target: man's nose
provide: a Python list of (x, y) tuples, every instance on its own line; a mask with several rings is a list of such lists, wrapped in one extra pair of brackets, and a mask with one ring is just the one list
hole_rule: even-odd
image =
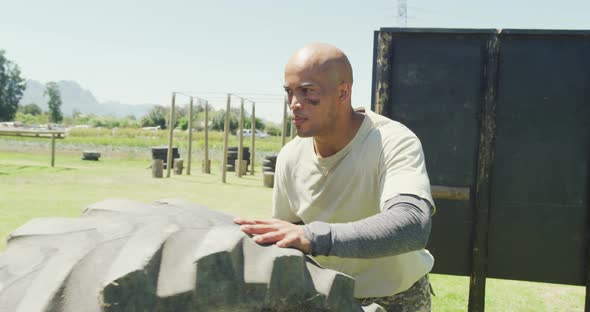
[(302, 105), (301, 104), (297, 97), (294, 95), (292, 95), (290, 99), (289, 107), (291, 110), (295, 110), (300, 109)]

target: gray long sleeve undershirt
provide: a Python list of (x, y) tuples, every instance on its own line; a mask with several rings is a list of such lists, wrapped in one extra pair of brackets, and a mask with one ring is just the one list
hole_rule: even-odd
[(312, 245), (312, 255), (318, 255), (354, 258), (369, 258), (398, 255), (404, 253), (425, 248), (430, 233), (432, 220), (431, 215), (432, 208), (426, 200), (413, 195), (402, 194), (390, 199), (385, 203), (386, 209), (381, 213), (351, 223), (330, 223), (315, 221), (303, 226), (305, 235)]

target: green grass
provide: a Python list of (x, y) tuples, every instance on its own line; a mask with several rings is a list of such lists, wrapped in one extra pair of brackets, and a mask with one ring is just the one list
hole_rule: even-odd
[[(167, 198), (180, 198), (200, 203), (214, 209), (245, 217), (269, 217), (272, 189), (263, 187), (260, 175), (237, 178), (234, 173), (227, 173), (227, 184), (222, 184), (218, 162), (213, 162), (211, 175), (200, 174), (200, 166), (194, 163), (191, 176), (184, 175), (161, 179), (153, 179), (148, 168), (150, 159), (131, 157), (120, 154), (108, 154), (98, 162), (80, 161), (80, 153), (58, 151), (55, 168), (49, 167), (49, 155), (46, 150), (37, 152), (15, 152), (5, 150), (0, 140), (0, 237), (4, 238), (16, 228), (33, 218), (42, 217), (77, 217), (90, 204), (109, 198), (123, 198), (147, 202)], [(488, 279), (486, 293), (486, 311), (583, 311), (584, 287)], [(466, 311), (469, 285), (469, 278), (432, 274), (431, 281), (437, 296), (433, 298), (433, 311)], [(0, 242), (0, 251), (6, 247), (3, 238)]]
[[(42, 154), (0, 153), (0, 187), (3, 196), (0, 205), (0, 236), (5, 237), (13, 230), (33, 217), (60, 216), (72, 217), (78, 216), (85, 207), (92, 203), (109, 198), (124, 198), (148, 202), (165, 198), (181, 198), (201, 203), (211, 208), (225, 211), (237, 215), (267, 217), (270, 210), (271, 189), (262, 187), (261, 176), (248, 176), (238, 179), (234, 173), (227, 173), (228, 184), (220, 184), (219, 163), (213, 162), (212, 167), (213, 175), (200, 174), (200, 168), (192, 167), (193, 175), (172, 176), (168, 179), (152, 179), (148, 162), (140, 160), (112, 159), (104, 158), (97, 162), (82, 161), (79, 156), (67, 155), (56, 155), (57, 166), (53, 168), (48, 166), (48, 155)], [(3, 240), (0, 247), (4, 248)]]
[[(93, 128), (89, 129), (72, 129), (67, 133), (66, 137), (63, 141), (65, 144), (122, 146), (131, 147), (146, 147), (163, 145), (167, 145), (169, 133), (167, 130), (151, 131), (139, 129), (102, 129)], [(275, 151), (280, 149), (281, 145), (281, 136), (270, 136), (266, 138), (256, 138), (256, 149), (260, 151)], [(208, 137), (210, 149), (221, 149), (223, 145), (224, 136), (223, 132), (215, 131), (209, 131)], [(184, 131), (174, 131), (174, 145), (183, 148), (188, 147), (188, 132)], [(193, 146), (198, 149), (204, 149), (204, 140), (205, 136), (203, 131), (193, 131)], [(231, 133), (228, 137), (228, 144), (231, 146), (238, 146), (238, 137)], [(251, 138), (244, 138), (243, 141), (244, 146), (250, 146), (251, 142)], [(24, 140), (32, 140), (30, 139), (21, 139)]]

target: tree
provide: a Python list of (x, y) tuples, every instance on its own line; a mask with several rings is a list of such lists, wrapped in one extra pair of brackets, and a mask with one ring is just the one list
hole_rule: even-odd
[(74, 108), (72, 111), (72, 118), (74, 121), (82, 117), (82, 113), (77, 109)]
[(37, 104), (33, 103), (29, 103), (29, 104), (22, 106), (19, 107), (18, 111), (23, 113), (24, 114), (29, 114), (34, 116), (42, 114), (42, 110)]
[(63, 116), (61, 111), (61, 107), (62, 103), (60, 91), (57, 84), (54, 82), (47, 82), (45, 91), (43, 95), (47, 95), (49, 98), (48, 105), (49, 109), (50, 121), (54, 123), (59, 123), (63, 120)]
[(0, 121), (4, 121), (13, 120), (17, 111), (19, 102), (25, 89), (25, 83), (24, 79), (20, 77), (20, 70), (17, 65), (5, 58), (3, 50), (0, 50)]
[[(188, 128), (189, 119), (188, 116), (185, 116), (177, 120), (177, 123), (181, 130), (187, 130)], [(193, 127), (194, 129), (194, 126)]]
[(161, 129), (166, 129), (166, 124), (167, 109), (163, 106), (157, 105), (152, 108), (148, 114), (141, 119), (141, 127), (153, 127), (160, 126)]
[[(222, 111), (216, 113), (213, 117), (211, 121), (211, 126), (212, 130), (223, 131), (224, 131), (225, 119), (225, 114), (226, 114), (224, 110), (220, 110)], [(230, 110), (230, 116), (229, 114), (230, 120), (229, 124), (230, 128), (230, 132), (233, 133), (238, 128), (239, 124), (239, 117), (238, 119), (239, 114), (236, 114), (234, 111)]]
[[(260, 118), (256, 118), (255, 124), (255, 128), (258, 130), (263, 130), (265, 127), (265, 123)], [(247, 118), (245, 121), (244, 126), (245, 129), (251, 129), (251, 118)]]

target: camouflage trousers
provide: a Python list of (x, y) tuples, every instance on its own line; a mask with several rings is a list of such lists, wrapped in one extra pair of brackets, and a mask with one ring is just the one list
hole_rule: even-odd
[(376, 303), (383, 307), (388, 312), (431, 312), (431, 287), (428, 279), (428, 275), (423, 276), (407, 290), (392, 296), (387, 297), (365, 298), (358, 299), (363, 306), (373, 303)]

